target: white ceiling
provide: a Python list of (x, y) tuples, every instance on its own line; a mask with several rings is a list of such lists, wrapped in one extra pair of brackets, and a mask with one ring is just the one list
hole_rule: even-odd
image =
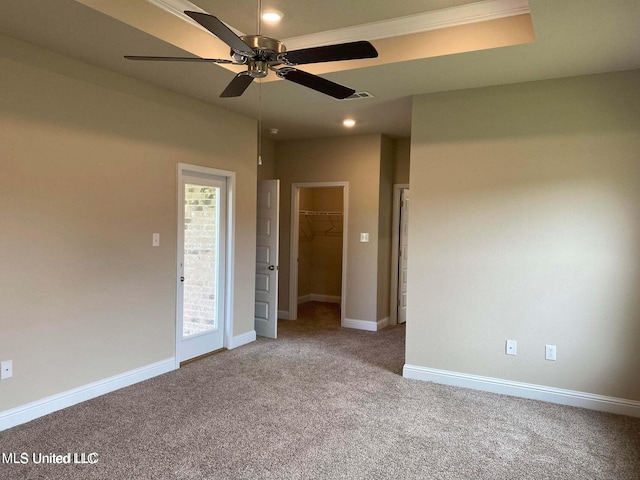
[[(206, 48), (225, 52), (229, 49), (216, 38), (166, 13), (171, 28), (152, 35), (112, 17), (126, 14), (138, 0), (0, 0), (0, 32), (100, 67), (115, 71), (200, 100), (256, 118), (262, 105), (263, 131), (279, 127), (280, 133), (275, 139), (307, 138), (362, 133), (381, 133), (396, 137), (410, 137), (411, 96), (425, 93), (640, 68), (640, 2), (636, 0), (529, 0), (536, 41), (519, 45), (358, 67), (348, 70), (322, 72), (327, 79), (373, 93), (374, 99), (338, 101), (287, 81), (254, 82), (241, 98), (220, 99), (218, 95), (235, 74), (217, 65), (167, 62), (129, 62), (122, 58), (124, 54), (193, 56), (200, 48), (184, 48), (184, 43), (168, 41), (169, 34), (178, 39), (193, 35)], [(327, 31), (473, 3), (466, 0), (405, 0), (398, 2), (383, 0), (263, 0), (263, 9), (273, 7), (285, 13), (280, 27), (263, 27), (263, 34), (283, 39)], [(195, 4), (245, 33), (256, 32), (256, 0), (192, 0)], [(340, 121), (347, 116), (357, 118), (358, 126), (346, 132)], [(158, 24), (151, 14), (144, 21)], [(115, 11), (109, 15), (99, 12), (103, 8)]]

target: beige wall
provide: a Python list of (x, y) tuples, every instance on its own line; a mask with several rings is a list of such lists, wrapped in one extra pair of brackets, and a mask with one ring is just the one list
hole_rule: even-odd
[(408, 184), (410, 176), (410, 157), (411, 139), (407, 138), (402, 138), (395, 140), (396, 148), (395, 157), (394, 184)]
[[(298, 297), (302, 297), (313, 293), (312, 285), (313, 277), (312, 273), (313, 269), (313, 253), (314, 239), (310, 228), (303, 219), (300, 226), (299, 237), (298, 266)], [(300, 192), (299, 202), (300, 210), (313, 210), (313, 189), (302, 188)]]
[[(0, 359), (13, 359), (14, 378), (0, 382), (0, 411), (173, 357), (174, 353), (177, 210), (177, 162), (234, 170), (237, 174), (236, 229), (234, 294), (235, 336), (253, 330), (253, 299), (255, 266), (256, 144), (254, 121), (0, 35), (0, 166), (0, 248), (3, 274), (0, 289)], [(160, 247), (152, 248), (151, 242), (153, 232), (160, 232)]]
[[(630, 399), (640, 400), (640, 256), (640, 71), (635, 71), (420, 96), (414, 99), (411, 154), (411, 214), (406, 364), (493, 377)], [(504, 355), (506, 338), (518, 340), (518, 356)], [(545, 344), (557, 345), (557, 362), (544, 361)]]
[(392, 216), (393, 192), (393, 181), (395, 166), (396, 145), (394, 141), (383, 135), (381, 144), (380, 167), (378, 225), (378, 252), (377, 293), (377, 321), (390, 317), (390, 295), (391, 281), (390, 277), (391, 259)]
[[(347, 268), (346, 291), (346, 318), (358, 320), (375, 321), (377, 317), (378, 210), (379, 206), (380, 161), (382, 135), (360, 135), (356, 136), (276, 142), (276, 175), (281, 181), (280, 257), (279, 310), (288, 310), (289, 294), (289, 252), (290, 236), (291, 184), (298, 182), (329, 182), (344, 181), (349, 182)], [(370, 232), (370, 243), (359, 243), (359, 232)]]
[(262, 165), (258, 165), (257, 170), (257, 176), (258, 180), (270, 180), (275, 178), (275, 142), (271, 139), (266, 137), (262, 137), (261, 142), (261, 153)]

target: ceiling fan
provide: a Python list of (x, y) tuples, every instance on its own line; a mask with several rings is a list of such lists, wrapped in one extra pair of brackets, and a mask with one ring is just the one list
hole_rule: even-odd
[(279, 77), (304, 86), (338, 99), (344, 99), (355, 93), (355, 90), (312, 74), (293, 68), (297, 65), (326, 62), (371, 58), (377, 57), (378, 53), (371, 43), (364, 41), (359, 41), (287, 51), (285, 46), (280, 40), (260, 35), (248, 35), (240, 37), (216, 17), (202, 12), (186, 11), (184, 13), (216, 36), (230, 47), (232, 60), (191, 57), (124, 56), (128, 60), (205, 62), (222, 64), (247, 65), (247, 70), (237, 74), (221, 94), (220, 97), (240, 97), (255, 78), (264, 78), (271, 69)]

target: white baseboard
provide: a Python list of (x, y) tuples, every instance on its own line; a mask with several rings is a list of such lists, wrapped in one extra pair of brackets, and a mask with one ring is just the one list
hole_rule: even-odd
[(76, 388), (35, 401), (0, 413), (0, 431), (22, 424), (43, 416), (99, 396), (134, 384), (174, 370), (177, 366), (174, 357), (145, 366)]
[(403, 370), (403, 376), (407, 378), (473, 389), (525, 398), (545, 401), (565, 405), (636, 417), (640, 417), (640, 401), (631, 400), (557, 388), (480, 376), (405, 364)]
[(256, 341), (256, 333), (255, 329), (245, 333), (234, 337), (230, 337), (227, 347), (229, 349), (234, 349), (255, 341)]
[(342, 324), (343, 327), (356, 329), (368, 331), (377, 331), (387, 326), (389, 322), (389, 317), (385, 318), (376, 322), (372, 321), (345, 318)]
[(289, 312), (290, 311), (282, 310), (278, 310), (278, 319), (288, 320), (290, 319)]
[(341, 297), (339, 296), (331, 295), (315, 294), (311, 294), (311, 297), (312, 301), (339, 304), (341, 303)]
[(311, 301), (311, 294), (307, 294), (298, 297), (297, 302), (299, 304), (306, 303)]
[(342, 327), (362, 330), (369, 331), (377, 331), (377, 323), (372, 321), (362, 320), (356, 319), (344, 318), (342, 325)]
[(298, 304), (300, 304), (312, 301), (331, 303), (335, 303), (337, 304), (341, 303), (341, 297), (339, 296), (312, 293), (298, 297)]

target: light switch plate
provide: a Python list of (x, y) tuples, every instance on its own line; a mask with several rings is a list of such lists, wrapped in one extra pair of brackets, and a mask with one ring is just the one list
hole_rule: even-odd
[(547, 345), (549, 344), (545, 345), (545, 359), (551, 361), (556, 361), (556, 346), (554, 345)]
[(513, 340), (507, 340), (506, 343), (506, 349), (505, 353), (508, 355), (516, 355), (517, 353), (517, 341)]
[(160, 234), (158, 233), (153, 233), (152, 242), (152, 246), (156, 247), (160, 245)]
[(369, 233), (360, 233), (360, 242), (363, 243), (368, 243), (369, 241)]

